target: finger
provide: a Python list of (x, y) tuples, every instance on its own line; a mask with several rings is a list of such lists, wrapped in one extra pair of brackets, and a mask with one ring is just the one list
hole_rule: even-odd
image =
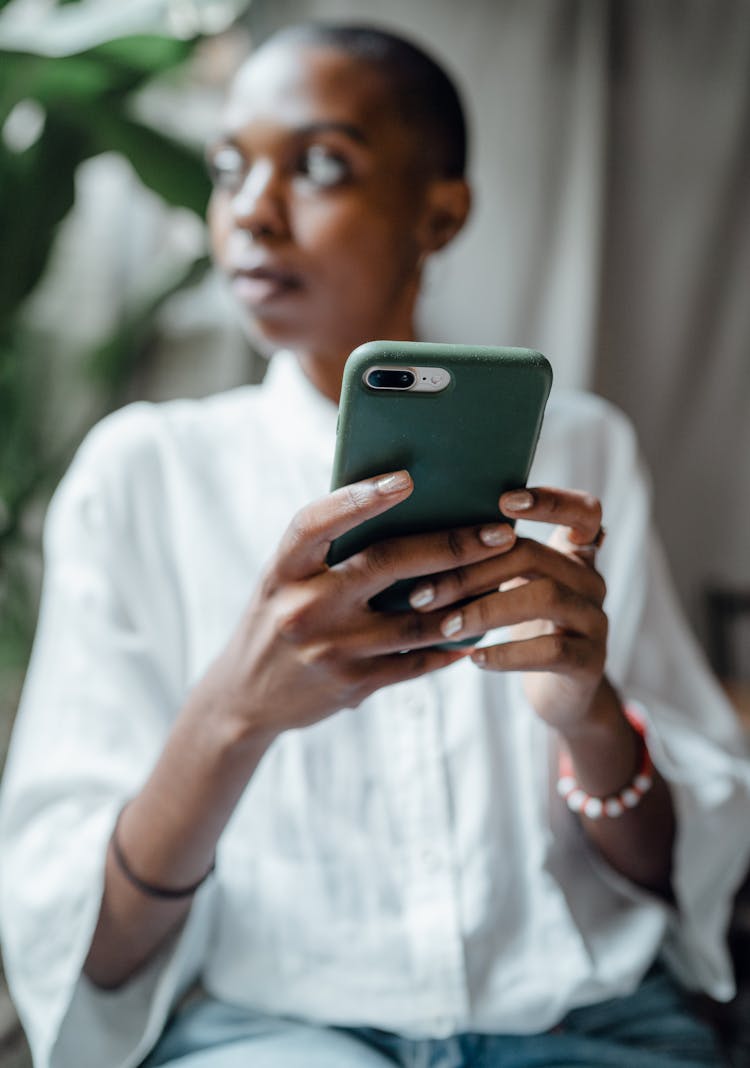
[(578, 636), (562, 634), (547, 634), (520, 641), (512, 641), (474, 650), (471, 654), (472, 661), (480, 668), (499, 671), (542, 671), (560, 674), (583, 674), (599, 669), (602, 662), (601, 650), (587, 639)]
[(358, 596), (365, 602), (400, 579), (416, 577), (468, 565), (508, 551), (514, 545), (516, 535), (513, 529), (508, 523), (493, 523), (425, 534), (389, 539), (376, 543), (332, 568), (356, 588)]
[(605, 582), (599, 573), (590, 568), (582, 568), (577, 561), (552, 547), (529, 538), (517, 538), (514, 546), (504, 554), (430, 577), (429, 581), (417, 585), (409, 597), (413, 608), (422, 611), (433, 611), (460, 600), (495, 590), (506, 583), (546, 576), (557, 580), (598, 605), (603, 603), (606, 592)]
[(477, 598), (462, 607), (445, 613), (440, 624), (440, 631), (444, 638), (454, 640), (480, 635), (491, 629), (537, 620), (548, 621), (563, 630), (599, 641), (606, 639), (607, 618), (604, 612), (587, 598), (550, 578), (535, 579), (515, 588)]
[(602, 510), (600, 501), (591, 494), (574, 490), (563, 490), (547, 487), (535, 487), (508, 492), (502, 495), (499, 502), (501, 512), (513, 518), (530, 520), (564, 526), (570, 528), (569, 539), (573, 544), (590, 545), (596, 538), (602, 524)]
[(569, 528), (558, 526), (554, 530), (547, 544), (559, 553), (564, 554), (567, 558), (587, 565), (587, 570), (594, 569), (598, 548), (604, 538), (604, 528), (600, 527), (599, 535), (594, 543), (576, 544), (571, 537), (572, 533)]
[(348, 657), (364, 660), (374, 656), (379, 657), (443, 645), (446, 639), (440, 628), (444, 617), (444, 613), (425, 614), (407, 611), (395, 613), (369, 612), (362, 626), (350, 632), (343, 640)]
[(294, 517), (282, 538), (270, 575), (270, 583), (297, 580), (311, 576), (326, 568), (326, 558), (332, 541), (365, 521), (388, 510), (408, 497), (414, 487), (409, 473), (402, 470), (349, 485), (341, 488), (300, 510)]
[(389, 655), (362, 662), (361, 667), (362, 673), (372, 685), (372, 691), (393, 684), (410, 680), (449, 666), (468, 656), (472, 652), (471, 648), (456, 649), (434, 648), (423, 649)]

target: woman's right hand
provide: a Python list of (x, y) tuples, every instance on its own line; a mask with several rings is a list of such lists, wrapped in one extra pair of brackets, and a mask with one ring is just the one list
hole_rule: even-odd
[(404, 501), (414, 488), (406, 470), (343, 487), (301, 510), (293, 519), (228, 644), (198, 685), (203, 700), (242, 737), (269, 741), (285, 730), (310, 725), (344, 708), (356, 706), (376, 689), (444, 667), (465, 656), (468, 650), (435, 648), (445, 640), (438, 627), (444, 614), (411, 611), (386, 615), (369, 607), (370, 598), (397, 580), (461, 568), (508, 550), (515, 540), (511, 526), (501, 522), (425, 535), (415, 535), (383, 541), (329, 568), (325, 561), (332, 541), (358, 525)]

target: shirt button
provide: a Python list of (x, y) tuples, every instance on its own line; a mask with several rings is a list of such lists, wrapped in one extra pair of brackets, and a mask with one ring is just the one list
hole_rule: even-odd
[(440, 866), (440, 859), (438, 853), (430, 847), (424, 847), (420, 853), (420, 858), (423, 865), (428, 871), (436, 871)]

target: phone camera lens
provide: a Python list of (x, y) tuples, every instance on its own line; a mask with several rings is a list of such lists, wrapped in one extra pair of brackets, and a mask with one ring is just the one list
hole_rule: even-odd
[(411, 388), (416, 383), (416, 377), (413, 371), (381, 368), (376, 368), (369, 371), (366, 376), (367, 384), (374, 389), (396, 389), (403, 390)]

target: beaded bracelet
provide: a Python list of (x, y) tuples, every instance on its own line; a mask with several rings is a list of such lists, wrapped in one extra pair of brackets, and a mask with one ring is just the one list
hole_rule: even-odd
[(580, 785), (575, 776), (570, 755), (565, 750), (561, 751), (559, 765), (560, 775), (557, 785), (557, 791), (572, 812), (581, 814), (594, 821), (603, 817), (617, 818), (623, 815), (626, 810), (635, 809), (653, 785), (654, 767), (646, 742), (644, 721), (641, 715), (631, 706), (625, 706), (623, 710), (625, 717), (639, 735), (642, 754), (639, 767), (632, 781), (617, 793), (606, 797), (600, 797), (589, 794)]
[(179, 900), (193, 895), (215, 870), (215, 858), (208, 870), (199, 880), (187, 887), (174, 889), (160, 886), (145, 881), (132, 871), (124, 855), (119, 839), (119, 824), (124, 808), (120, 813), (114, 827), (111, 838), (111, 843), (114, 857), (121, 872), (135, 888), (147, 896), (163, 900)]

